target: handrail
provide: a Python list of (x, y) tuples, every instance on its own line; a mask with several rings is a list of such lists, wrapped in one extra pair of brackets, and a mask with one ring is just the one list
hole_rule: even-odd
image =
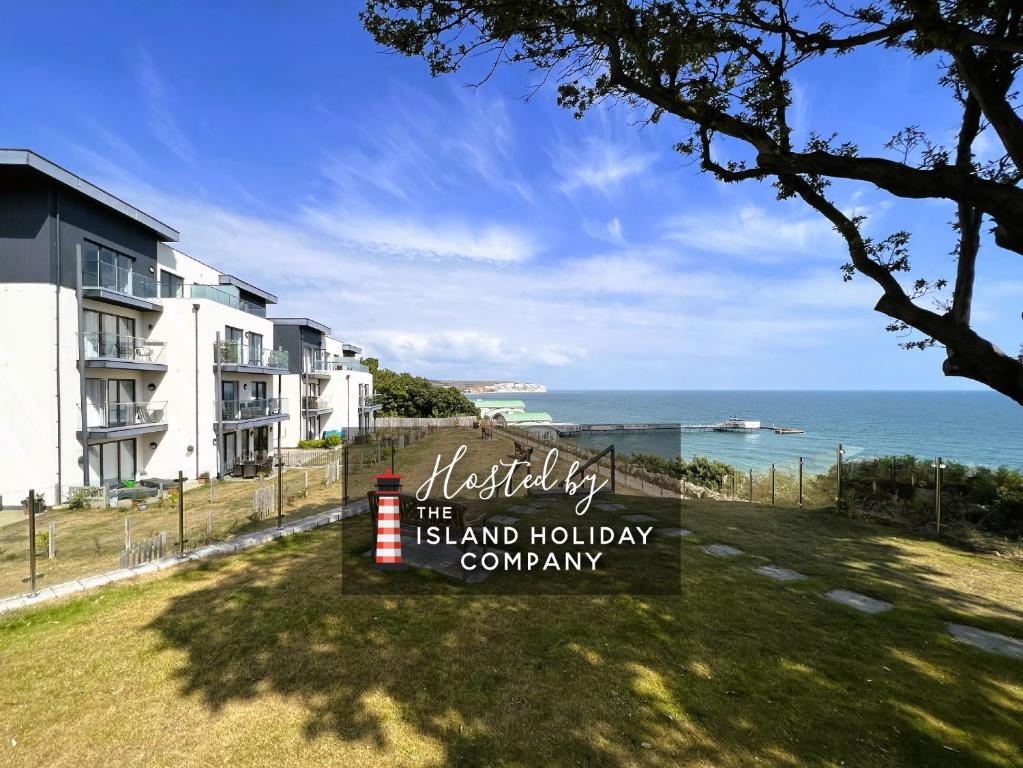
[(115, 265), (96, 257), (85, 257), (82, 261), (82, 286), (88, 288), (99, 288), (109, 290), (139, 298), (149, 299), (158, 297), (156, 281), (151, 277)]
[(163, 424), (166, 420), (166, 411), (167, 401), (153, 401), (149, 402), (106, 403), (99, 406), (101, 417), (98, 423), (89, 425), (94, 427), (107, 428), (130, 426), (137, 424)]
[(166, 347), (166, 342), (158, 341), (152, 341), (139, 337), (123, 335), (109, 332), (93, 331), (83, 333), (85, 344), (85, 359), (110, 358), (140, 362), (158, 362)]
[[(234, 364), (288, 370), (289, 366), (289, 355), (287, 350), (281, 349), (266, 349), (261, 346), (255, 347), (238, 340), (220, 340), (219, 359), (222, 364)], [(216, 341), (213, 348), (217, 352)]]
[(286, 408), (287, 400), (283, 398), (259, 398), (248, 400), (227, 400), (221, 401), (221, 421), (239, 421), (283, 414)]

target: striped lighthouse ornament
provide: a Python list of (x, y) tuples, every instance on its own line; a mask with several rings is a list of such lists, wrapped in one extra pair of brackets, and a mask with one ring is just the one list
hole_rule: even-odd
[(377, 569), (390, 570), (402, 567), (400, 520), (400, 501), (399, 497), (401, 476), (388, 473), (376, 476), (378, 496), (378, 509), (374, 559)]

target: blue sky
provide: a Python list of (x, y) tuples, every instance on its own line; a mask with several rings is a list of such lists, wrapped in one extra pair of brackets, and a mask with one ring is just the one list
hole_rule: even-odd
[[(941, 351), (903, 353), (872, 306), (879, 293), (864, 279), (842, 284), (843, 244), (827, 225), (798, 203), (777, 204), (768, 186), (718, 184), (670, 149), (685, 133), (672, 119), (641, 129), (642, 114), (607, 104), (578, 121), (556, 106), (550, 87), (525, 100), (537, 76), (507, 69), (477, 91), (468, 87), (469, 74), (433, 80), (422, 63), (380, 51), (357, 22), (357, 4), (156, 3), (6, 4), (1, 32), (4, 146), (28, 147), (110, 190), (182, 231), (182, 250), (280, 295), (280, 315), (305, 314), (330, 325), (338, 337), (360, 342), (386, 365), (434, 377), (524, 379), (559, 388), (970, 388), (970, 383), (940, 376)], [(952, 136), (956, 122), (932, 61), (910, 61), (875, 50), (816, 65), (796, 78), (793, 114), (798, 137), (835, 131), (876, 155), (895, 130), (915, 123)], [(868, 214), (868, 230), (880, 236), (904, 227), (913, 231), (915, 261), (927, 277), (952, 276), (949, 204), (896, 200), (866, 186), (835, 185), (834, 196), (844, 208)], [(1023, 287), (1017, 260), (988, 245), (981, 258), (975, 310), (977, 329), (1013, 351), (1023, 339)], [(727, 159), (736, 149), (721, 143), (715, 150)], [(995, 151), (985, 136), (980, 152)]]

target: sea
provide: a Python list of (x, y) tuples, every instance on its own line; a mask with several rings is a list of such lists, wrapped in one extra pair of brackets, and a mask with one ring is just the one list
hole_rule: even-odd
[(657, 431), (586, 435), (578, 440), (592, 447), (605, 447), (612, 442), (621, 453), (644, 451), (666, 456), (707, 456), (743, 469), (764, 470), (773, 463), (780, 469), (793, 470), (801, 457), (809, 472), (822, 472), (835, 463), (840, 443), (846, 460), (891, 455), (911, 455), (949, 460), (972, 466), (1007, 467), (1023, 471), (1023, 408), (998, 393), (983, 391), (643, 391), (636, 390), (596, 391), (554, 390), (543, 393), (518, 393), (496, 397), (523, 399), (529, 411), (548, 411), (555, 422), (588, 423), (661, 423), (708, 424), (735, 417), (804, 430), (803, 434), (782, 435), (766, 429), (751, 433)]

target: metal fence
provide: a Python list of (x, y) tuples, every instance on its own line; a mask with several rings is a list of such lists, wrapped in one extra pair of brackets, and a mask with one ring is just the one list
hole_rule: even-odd
[(251, 479), (234, 478), (186, 480), (184, 475), (150, 486), (135, 485), (131, 488), (82, 487), (70, 489), (66, 503), (56, 508), (48, 505), (45, 496), (27, 490), (19, 508), (0, 511), (0, 597), (23, 594), (169, 556), (180, 556), (200, 547), (316, 514), (348, 507), (375, 488), (374, 476), (388, 469), (400, 469), (401, 454), (427, 434), (425, 429), (406, 429), (379, 435), (372, 441), (317, 451), (285, 451), (274, 460), (271, 474)]

